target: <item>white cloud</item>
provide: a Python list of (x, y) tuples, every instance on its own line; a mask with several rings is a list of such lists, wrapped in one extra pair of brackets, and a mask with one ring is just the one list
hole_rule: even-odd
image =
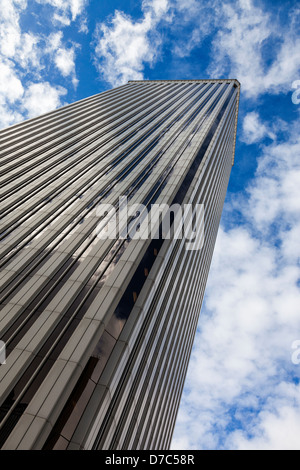
[(31, 33), (23, 33), (21, 37), (21, 43), (16, 55), (14, 56), (14, 60), (24, 69), (29, 67), (33, 68), (37, 71), (40, 71), (43, 67), (41, 62), (41, 58), (42, 52), (39, 43), (41, 38), (38, 36)]
[(268, 228), (278, 220), (285, 231), (285, 225), (289, 225), (292, 220), (292, 227), (298, 219), (300, 208), (300, 165), (299, 161), (300, 147), (300, 141), (297, 135), (297, 130), (293, 129), (289, 141), (271, 145), (264, 148), (264, 156), (259, 162), (254, 183), (249, 190), (250, 197), (247, 214), (254, 225), (265, 233)]
[(61, 23), (65, 26), (70, 25), (71, 21), (75, 21), (76, 19), (83, 11), (89, 0), (36, 0), (38, 3), (51, 5), (54, 8), (53, 19)]
[(69, 49), (59, 48), (56, 53), (55, 58), (55, 64), (62, 74), (65, 77), (69, 75), (75, 75), (75, 65), (74, 56), (75, 56), (73, 48)]
[(26, 1), (8, 0), (0, 0), (0, 9), (1, 13), (0, 24), (0, 60), (7, 57), (24, 68), (31, 66), (37, 69), (40, 68), (40, 52), (37, 46), (42, 37), (39, 36), (30, 32), (22, 33), (20, 26), (20, 15), (24, 12), (27, 5)]
[[(300, 216), (300, 167), (299, 160), (300, 142), (298, 121), (291, 129), (286, 142), (274, 142), (262, 148), (256, 175), (245, 194), (240, 194), (228, 204), (226, 212), (231, 217), (236, 210), (240, 215), (239, 226), (226, 230), (220, 227), (206, 292), (206, 298), (199, 325), (172, 445), (173, 449), (220, 448), (299, 448), (299, 419), (300, 411), (299, 386), (294, 385), (291, 380), (292, 375), (300, 377), (300, 367), (292, 364), (291, 358), (293, 341), (300, 338), (300, 319), (299, 315), (300, 293), (298, 282), (300, 278)], [(183, 441), (182, 435), (189, 436)]]
[(253, 111), (246, 114), (243, 121), (243, 131), (242, 140), (248, 144), (251, 144), (260, 141), (266, 137), (269, 137), (274, 140), (276, 137), (274, 133), (261, 121), (257, 112)]
[(76, 77), (75, 62), (75, 48), (78, 47), (78, 44), (74, 44), (68, 48), (64, 47), (63, 42), (63, 34), (60, 30), (59, 32), (51, 33), (47, 39), (47, 44), (45, 52), (51, 56), (53, 60), (55, 65), (61, 73), (64, 78), (70, 76), (75, 87), (76, 87), (78, 81)]
[(62, 31), (57, 31), (59, 32), (54, 32), (49, 35), (47, 39), (46, 48), (45, 52), (48, 53), (52, 53), (56, 51), (61, 45), (63, 37), (63, 35)]
[(55, 109), (61, 104), (60, 99), (61, 96), (66, 94), (67, 90), (62, 87), (57, 87), (51, 86), (47, 81), (42, 83), (34, 83), (29, 85), (26, 90), (22, 101), (22, 105), (26, 111), (29, 118), (34, 117), (47, 112)]
[[(48, 77), (49, 69), (55, 67), (60, 73), (63, 78), (70, 78), (75, 88), (78, 82), (75, 70), (75, 52), (78, 45), (74, 43), (67, 45), (63, 38), (63, 33), (60, 31), (47, 35), (30, 31), (23, 31), (20, 25), (23, 13), (27, 12), (27, 2), (23, 0), (0, 0), (0, 69), (1, 73), (0, 80), (0, 126), (5, 127), (21, 120), (61, 105), (60, 97), (67, 93), (64, 88), (48, 83)], [(53, 5), (56, 9), (66, 11), (74, 19), (79, 15), (85, 3), (84, 1), (62, 2), (54, 1)], [(46, 96), (38, 98), (40, 90), (44, 90)], [(24, 96), (25, 102), (21, 103)]]
[(83, 17), (85, 18), (82, 18), (80, 23), (79, 32), (86, 34), (89, 32), (88, 25), (88, 21), (87, 17)]
[(178, 40), (174, 46), (173, 49), (174, 54), (181, 58), (184, 57), (189, 56), (189, 55), (194, 48), (199, 44), (202, 38), (202, 36), (199, 28), (195, 28), (192, 32), (187, 41), (183, 40)]
[[(269, 400), (265, 408), (258, 416), (255, 427), (252, 431), (253, 436), (249, 439), (244, 431), (236, 431), (230, 438), (230, 447), (240, 450), (300, 450), (300, 444), (299, 440), (300, 430), (300, 387), (292, 384), (283, 383), (278, 386), (278, 396)], [(287, 406), (287, 400), (291, 404)]]
[(0, 127), (6, 127), (9, 125), (22, 119), (21, 113), (17, 110), (15, 105), (21, 98), (24, 92), (23, 86), (20, 80), (14, 71), (13, 64), (8, 60), (0, 62)]
[(0, 94), (3, 100), (10, 103), (14, 103), (16, 100), (20, 99), (23, 93), (23, 87), (21, 82), (17, 76), (14, 72), (10, 61), (6, 61), (6, 63), (0, 63)]
[(20, 13), (26, 6), (26, 2), (19, 2), (8, 0), (0, 0), (0, 9), (1, 13), (0, 22), (0, 52), (3, 56), (8, 57), (13, 57), (15, 53), (16, 49), (20, 44), (21, 40), (21, 33), (19, 23), (19, 17)]
[(142, 4), (142, 8), (145, 13), (150, 13), (153, 17), (154, 18), (160, 19), (161, 18), (165, 15), (168, 10), (169, 6), (169, 1), (167, 0), (143, 0)]
[[(300, 40), (298, 36), (295, 17), (300, 14), (295, 11), (290, 12), (291, 20), (287, 28), (280, 23), (280, 16), (273, 17), (261, 8), (255, 6), (251, 0), (240, 0), (232, 4), (223, 4), (219, 17), (222, 22), (222, 26), (213, 42), (214, 48), (213, 56), (214, 60), (209, 69), (211, 76), (224, 76), (224, 70), (233, 78), (237, 78), (242, 83), (242, 91), (249, 97), (255, 97), (266, 92), (271, 93), (288, 92), (291, 87), (291, 81), (298, 77), (300, 65)], [(268, 53), (272, 62), (267, 66), (264, 57), (264, 48), (270, 48), (270, 39), (274, 47)], [(275, 40), (279, 44), (274, 48)]]
[[(171, 3), (173, 10), (171, 29), (175, 38), (172, 45), (171, 49), (174, 55), (181, 58), (189, 56), (193, 49), (200, 46), (203, 40), (210, 34), (214, 34), (216, 26), (217, 20), (219, 18), (220, 2), (213, 0), (207, 2), (196, 0), (172, 0)], [(222, 25), (222, 21), (217, 26), (219, 27)], [(202, 58), (198, 61), (201, 62)]]
[(149, 0), (142, 5), (144, 13), (143, 18), (139, 21), (135, 21), (130, 17), (117, 10), (110, 24), (102, 23), (98, 25), (96, 36), (97, 44), (95, 49), (95, 53), (97, 58), (97, 66), (103, 78), (114, 86), (123, 84), (132, 79), (143, 79), (143, 69), (145, 63), (152, 64), (156, 58), (161, 41), (155, 29), (157, 25), (162, 19), (166, 19), (166, 15), (168, 11), (168, 1)]
[(21, 33), (19, 25), (19, 19), (20, 11), (26, 7), (26, 2), (17, 2), (6, 0), (0, 0), (0, 9), (1, 13), (0, 22), (0, 126), (7, 126), (19, 120), (21, 116), (17, 110), (15, 105), (18, 100), (22, 97), (24, 90), (21, 80), (15, 70), (15, 66), (13, 59), (21, 43)]
[[(172, 0), (171, 4), (174, 10), (172, 27), (175, 38), (172, 43), (172, 50), (175, 55), (181, 58), (186, 57), (207, 38), (212, 42), (211, 61), (207, 69), (211, 78), (224, 77), (236, 78), (240, 81), (242, 86), (241, 90), (247, 97), (254, 98), (264, 93), (276, 93), (291, 91), (291, 83), (299, 77), (300, 61), (300, 42), (298, 29), (300, 10), (296, 8), (288, 10), (283, 6), (276, 9), (276, 14), (266, 7), (263, 3), (258, 4), (252, 0), (236, 0), (229, 2), (221, 2), (213, 0), (209, 3), (195, 0)], [(288, 16), (288, 21), (285, 25), (281, 19)]]

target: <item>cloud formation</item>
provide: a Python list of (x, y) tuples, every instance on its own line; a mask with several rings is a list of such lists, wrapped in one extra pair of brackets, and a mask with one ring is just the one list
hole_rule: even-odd
[(120, 11), (115, 11), (114, 15), (109, 23), (100, 23), (97, 28), (96, 35), (96, 46), (95, 50), (96, 60), (96, 64), (102, 78), (108, 82), (113, 86), (121, 85), (132, 79), (139, 80), (144, 78), (143, 71), (145, 64), (151, 65), (157, 57), (161, 41), (160, 36), (156, 29), (159, 22), (167, 19), (167, 14), (169, 7), (168, 0), (147, 0), (142, 3), (143, 16), (141, 20), (135, 21), (131, 17)]
[(22, 100), (22, 104), (29, 118), (37, 116), (57, 108), (61, 103), (60, 97), (66, 94), (67, 90), (62, 87), (55, 87), (51, 86), (48, 82), (43, 82), (41, 83), (37, 83), (27, 84), (26, 90)]
[(48, 4), (53, 7), (53, 20), (59, 22), (63, 25), (66, 26), (70, 25), (71, 21), (75, 21), (77, 17), (81, 14), (88, 3), (88, 0), (35, 0), (41, 4)]
[(274, 140), (277, 136), (267, 126), (267, 125), (262, 122), (257, 111), (253, 111), (248, 113), (247, 113), (243, 120), (243, 127), (242, 125), (243, 134), (241, 137), (242, 140), (248, 144), (251, 144), (262, 141), (266, 136)]
[[(206, 293), (206, 299), (188, 373), (185, 392), (173, 442), (173, 449), (195, 448), (220, 448), (245, 449), (250, 448), (299, 449), (299, 386), (300, 369), (291, 360), (292, 352), (291, 345), (300, 335), (299, 307), (300, 303), (299, 281), (300, 277), (300, 225), (299, 221), (300, 199), (300, 168), (299, 161), (300, 141), (297, 120), (290, 130), (287, 140), (283, 142), (274, 142), (262, 148), (255, 177), (248, 186), (247, 192), (236, 195), (227, 204), (225, 214), (235, 215), (239, 223), (230, 229), (220, 228)], [(283, 428), (287, 435), (281, 436)]]
[[(210, 76), (224, 76), (224, 69), (233, 78), (237, 78), (242, 84), (242, 88), (247, 97), (254, 98), (264, 93), (273, 93), (286, 92), (290, 90), (291, 80), (297, 78), (300, 65), (300, 43), (298, 28), (300, 11), (292, 8), (288, 15), (290, 20), (287, 25), (281, 24), (280, 15), (275, 16), (260, 6), (255, 6), (252, 0), (238, 0), (232, 4), (224, 3), (219, 11), (223, 26), (219, 29), (213, 42), (213, 55), (214, 59), (209, 68)], [(268, 56), (268, 62), (264, 59)]]
[[(48, 81), (49, 69), (54, 68), (59, 72), (62, 77), (70, 79), (75, 88), (78, 82), (75, 67), (75, 58), (76, 44), (72, 43), (67, 45), (63, 38), (63, 31), (49, 33), (26, 31), (22, 30), (21, 25), (22, 16), (27, 13), (27, 0), (0, 0), (0, 9), (1, 13), (0, 28), (0, 127), (5, 127), (14, 123), (43, 113), (62, 105), (61, 97), (67, 94), (67, 89), (56, 82), (54, 73), (54, 83)], [(85, 1), (77, 1), (61, 2), (57, 0), (49, 0), (52, 6), (58, 9), (70, 14), (70, 21), (79, 15), (84, 5)]]

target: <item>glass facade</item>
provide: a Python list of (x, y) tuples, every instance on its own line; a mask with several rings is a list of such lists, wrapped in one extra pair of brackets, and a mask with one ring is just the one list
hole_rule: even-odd
[[(201, 305), (225, 195), (233, 162), (240, 86), (236, 80), (183, 80), (179, 81), (135, 81), (14, 126), (0, 132), (3, 155), (1, 163), (0, 294), (0, 339), (5, 342), (7, 359), (0, 367), (0, 445), (5, 449), (167, 449), (171, 439)], [(119, 199), (125, 195), (129, 204), (141, 204), (149, 212), (153, 204), (204, 204), (205, 233), (201, 250), (188, 251), (185, 246), (185, 239), (135, 238), (126, 233), (121, 238), (103, 239), (98, 236), (99, 209), (104, 203), (114, 207), (116, 216), (120, 218)], [(129, 222), (139, 228), (139, 217), (132, 215)]]

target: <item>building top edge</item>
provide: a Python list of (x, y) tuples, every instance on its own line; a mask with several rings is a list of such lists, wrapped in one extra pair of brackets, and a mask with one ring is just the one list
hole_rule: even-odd
[(194, 82), (198, 83), (213, 82), (232, 82), (236, 83), (239, 87), (241, 86), (240, 82), (236, 79), (169, 79), (156, 79), (154, 80), (129, 80), (128, 83), (143, 83), (164, 82)]

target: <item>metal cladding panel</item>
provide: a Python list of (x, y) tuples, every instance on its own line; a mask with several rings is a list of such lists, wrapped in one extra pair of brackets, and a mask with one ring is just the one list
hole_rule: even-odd
[[(0, 132), (1, 154), (0, 309), (0, 338), (6, 345), (6, 363), (0, 366), (0, 442), (3, 449), (166, 449), (170, 443), (193, 342), (234, 155), (239, 93), (239, 83), (235, 80), (177, 80), (132, 82), (11, 127)], [(154, 208), (173, 205), (182, 208), (187, 204), (204, 207), (204, 230), (196, 248), (187, 249), (187, 238), (164, 238), (164, 225), (160, 221), (162, 237), (153, 237), (150, 228)], [(117, 221), (123, 226), (122, 234), (106, 238), (102, 235)], [(129, 217), (121, 204), (125, 201), (132, 209)]]

